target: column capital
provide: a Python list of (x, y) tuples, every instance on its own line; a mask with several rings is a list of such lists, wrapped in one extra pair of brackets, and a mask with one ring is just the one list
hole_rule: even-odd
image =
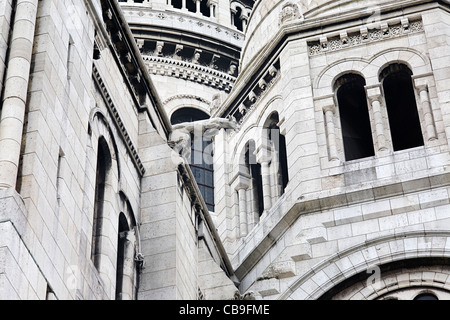
[(412, 76), (415, 88), (419, 90), (419, 91), (428, 90), (429, 87), (432, 80), (432, 74), (430, 73), (426, 73), (428, 74), (416, 75)]
[(380, 101), (382, 96), (381, 85), (375, 85), (371, 86), (365, 86), (366, 94), (371, 103), (376, 100)]
[(257, 147), (255, 153), (257, 162), (262, 165), (266, 163), (268, 164), (272, 159), (272, 150), (271, 146), (266, 143), (263, 144)]
[(319, 110), (321, 110), (325, 113), (327, 111), (333, 111), (334, 113), (335, 104), (334, 95), (326, 95), (328, 96), (318, 97), (320, 98), (315, 98), (314, 101), (316, 108), (317, 112)]
[(248, 173), (241, 170), (239, 170), (232, 180), (230, 184), (232, 188), (236, 191), (238, 191), (242, 189), (246, 190), (250, 188), (251, 182), (251, 177)]
[(235, 183), (236, 183), (234, 187), (234, 188), (236, 191), (245, 190), (249, 189), (250, 185), (250, 178), (245, 176), (239, 175)]
[(331, 112), (334, 114), (336, 112), (336, 108), (334, 104), (332, 105), (326, 105), (322, 107), (322, 110), (324, 113)]

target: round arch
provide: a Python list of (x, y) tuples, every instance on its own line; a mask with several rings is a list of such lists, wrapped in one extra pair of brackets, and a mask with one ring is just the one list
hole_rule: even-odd
[(392, 48), (380, 52), (368, 59), (360, 58), (349, 58), (340, 60), (332, 63), (322, 70), (313, 82), (314, 96), (319, 97), (333, 94), (333, 85), (337, 79), (346, 73), (350, 72), (359, 74), (366, 79), (367, 86), (377, 85), (379, 82), (379, 73), (388, 65), (394, 63), (402, 63), (408, 66), (415, 75), (425, 74), (432, 71), (431, 64), (428, 58), (418, 51), (410, 48)]
[(177, 95), (169, 98), (163, 102), (164, 107), (170, 119), (172, 115), (180, 109), (187, 108), (192, 108), (197, 109), (209, 115), (210, 115), (210, 111), (212, 102), (199, 96), (193, 95)]
[[(347, 280), (359, 274), (364, 274), (369, 275), (367, 272), (371, 270), (376, 270), (377, 266), (381, 266), (410, 259), (450, 259), (450, 232), (446, 231), (411, 231), (373, 239), (362, 244), (347, 249), (337, 253), (327, 259), (312, 267), (310, 271), (305, 274), (292, 283), (284, 293), (278, 299), (311, 300), (316, 300), (320, 298), (335, 287)], [(377, 292), (381, 292), (378, 288), (368, 285), (366, 290)]]
[(111, 154), (113, 172), (117, 178), (117, 182), (120, 181), (121, 166), (119, 156), (118, 147), (111, 128), (108, 121), (106, 117), (100, 109), (94, 109), (89, 126), (95, 138), (91, 141), (91, 145), (94, 150), (98, 150), (98, 141), (102, 136), (105, 141)]
[(137, 226), (135, 212), (132, 207), (131, 203), (124, 191), (120, 190), (119, 193), (120, 198), (119, 209), (123, 214), (130, 229), (135, 228), (133, 227)]

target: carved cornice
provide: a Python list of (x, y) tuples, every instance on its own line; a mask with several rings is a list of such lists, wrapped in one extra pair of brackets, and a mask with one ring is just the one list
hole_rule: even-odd
[(203, 84), (226, 92), (230, 92), (236, 80), (235, 77), (217, 70), (189, 62), (162, 57), (148, 56), (143, 56), (144, 61), (150, 74), (166, 76), (178, 78)]
[(136, 148), (133, 143), (118, 112), (117, 108), (113, 101), (111, 96), (108, 91), (108, 90), (94, 62), (93, 69), (93, 77), (99, 89), (107, 107), (109, 112), (114, 120), (116, 126), (118, 130), (130, 156), (140, 175), (143, 176), (145, 172), (145, 169), (141, 161)]
[(310, 56), (315, 56), (348, 48), (393, 38), (423, 31), (423, 25), (422, 20), (410, 21), (406, 18), (400, 20), (400, 22), (389, 24), (385, 22), (373, 27), (371, 29), (366, 26), (361, 27), (359, 31), (355, 32), (349, 32), (345, 31), (341, 32), (339, 36), (322, 36), (319, 40), (309, 41), (308, 44), (308, 51)]
[(212, 102), (205, 99), (201, 97), (193, 95), (185, 94), (180, 94), (171, 97), (167, 99), (161, 104), (166, 105), (170, 102), (175, 100), (188, 99), (196, 100), (205, 104), (210, 105)]
[(239, 105), (235, 106), (233, 110), (225, 115), (226, 117), (231, 119), (235, 121), (240, 125), (252, 114), (258, 104), (260, 100), (264, 98), (270, 90), (278, 81), (281, 77), (280, 68), (280, 62), (278, 58), (274, 63), (269, 65), (261, 74), (259, 78), (252, 86)]

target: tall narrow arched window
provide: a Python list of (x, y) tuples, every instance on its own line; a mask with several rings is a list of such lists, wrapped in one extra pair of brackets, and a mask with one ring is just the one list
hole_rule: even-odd
[(251, 178), (251, 184), (250, 188), (251, 194), (251, 207), (253, 212), (259, 216), (261, 216), (264, 210), (263, 195), (263, 189), (261, 173), (261, 165), (257, 162), (255, 152), (256, 148), (254, 140), (250, 140), (247, 144), (245, 148), (245, 165)]
[(418, 112), (412, 78), (412, 72), (406, 65), (402, 64), (394, 63), (385, 68), (380, 75), (380, 80), (382, 84), (388, 115), (391, 134), (394, 151), (404, 150), (424, 145), (424, 141)]
[(94, 215), (93, 220), (92, 245), (91, 248), (91, 258), (96, 268), (99, 269), (100, 264), (102, 241), (102, 233), (105, 199), (105, 190), (108, 172), (110, 171), (112, 162), (111, 158), (111, 154), (105, 139), (101, 137), (98, 143), (97, 161), (96, 170), (95, 193)]
[(273, 112), (269, 118), (266, 122), (265, 126), (267, 137), (273, 152), (272, 163), (271, 165), (274, 165), (274, 169), (273, 171), (275, 175), (274, 180), (276, 182), (276, 186), (275, 186), (278, 190), (278, 197), (285, 193), (284, 192), (289, 180), (288, 173), (287, 153), (286, 148), (286, 141), (284, 135), (282, 135), (279, 127), (278, 126), (279, 120), (279, 116), (277, 112)]
[[(189, 161), (190, 161), (190, 166), (204, 200), (209, 210), (213, 212), (215, 208), (214, 197), (214, 168), (212, 158), (214, 150), (213, 149), (213, 139), (202, 132), (199, 136), (195, 130), (191, 134), (191, 153)], [(206, 113), (194, 108), (182, 108), (174, 113), (171, 118), (172, 125), (209, 119), (209, 117)]]
[(362, 76), (355, 74), (346, 74), (337, 80), (334, 87), (338, 104), (341, 124), (341, 128), (344, 148), (345, 158), (348, 161), (372, 156), (375, 154), (374, 149), (371, 126), (365, 89), (365, 80)]
[(124, 269), (125, 265), (126, 253), (127, 232), (129, 232), (129, 227), (125, 216), (122, 212), (119, 216), (118, 235), (117, 259), (116, 270), (116, 300), (123, 300), (124, 280)]

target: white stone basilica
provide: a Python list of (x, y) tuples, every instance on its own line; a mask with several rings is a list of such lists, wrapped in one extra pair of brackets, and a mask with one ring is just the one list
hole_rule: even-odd
[(450, 300), (450, 0), (435, 0), (0, 0), (0, 300), (244, 300)]

